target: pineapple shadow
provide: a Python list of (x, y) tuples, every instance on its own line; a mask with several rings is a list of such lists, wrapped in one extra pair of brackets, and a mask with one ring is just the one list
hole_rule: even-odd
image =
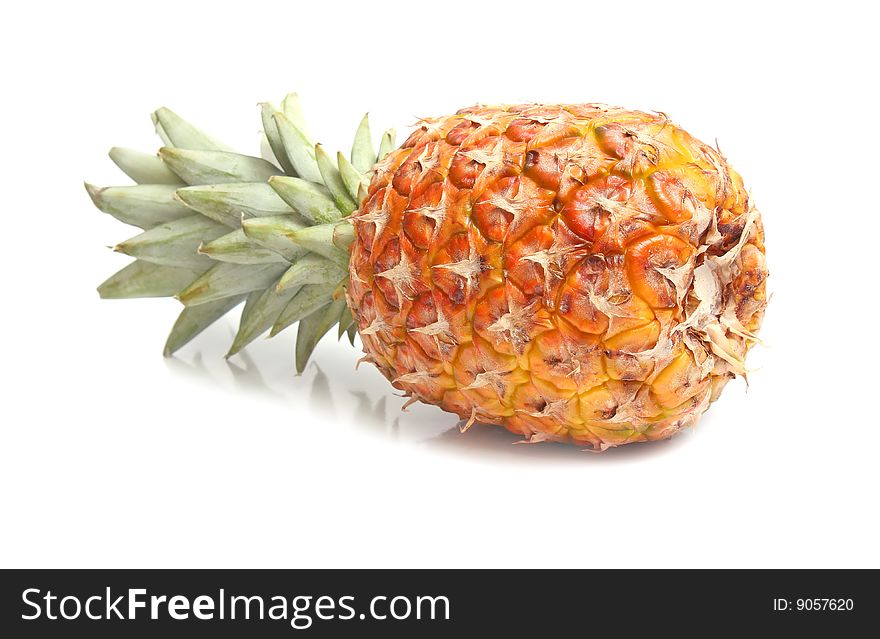
[(377, 401), (373, 401), (365, 391), (350, 391), (351, 396), (356, 400), (355, 413), (358, 417), (358, 425), (378, 436), (386, 436), (396, 440), (400, 435), (400, 416), (394, 416), (393, 420), (389, 414), (387, 397), (380, 397)]
[[(248, 392), (257, 392), (278, 398), (282, 398), (283, 394), (276, 391), (266, 382), (255, 360), (246, 354), (239, 354), (240, 362), (225, 360), (225, 368), (229, 373), (235, 387), (239, 388)], [(192, 360), (187, 361), (177, 356), (165, 357), (166, 366), (176, 373), (201, 381), (215, 381), (216, 374), (207, 363), (203, 352), (199, 351), (193, 355)]]
[(558, 442), (525, 443), (522, 437), (513, 434), (499, 426), (476, 423), (463, 434), (458, 425), (425, 442), (430, 448), (460, 454), (511, 460), (517, 459), (535, 462), (558, 463), (562, 461), (576, 463), (626, 463), (671, 453), (688, 444), (693, 434), (692, 430), (678, 435), (668, 440), (636, 443), (608, 449), (601, 453)]
[(265, 376), (266, 362), (261, 362), (245, 349), (230, 358), (221, 357), (235, 333), (229, 325), (224, 330), (214, 327), (204, 332), (200, 341), (185, 347), (180, 351), (164, 360), (167, 368), (175, 373), (197, 381), (219, 385), (231, 384), (234, 389), (252, 393), (258, 393), (278, 399), (285, 399), (285, 394), (274, 387)]

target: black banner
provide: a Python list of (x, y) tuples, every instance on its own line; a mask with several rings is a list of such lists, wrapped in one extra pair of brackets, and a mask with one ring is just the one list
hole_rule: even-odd
[(544, 570), (467, 571), (463, 570), (74, 570), (27, 570), (2, 572), (2, 634), (6, 637), (113, 637), (136, 636), (184, 637), (211, 636), (224, 631), (247, 637), (358, 636), (368, 633), (384, 637), (448, 637), (456, 633), (486, 631), (513, 636), (555, 636), (577, 632), (589, 633), (599, 627), (627, 635), (636, 631), (665, 631), (687, 636), (710, 636), (718, 630), (767, 633), (801, 631), (845, 633), (873, 631), (880, 614), (880, 591), (873, 571), (764, 571), (670, 570), (666, 571)]

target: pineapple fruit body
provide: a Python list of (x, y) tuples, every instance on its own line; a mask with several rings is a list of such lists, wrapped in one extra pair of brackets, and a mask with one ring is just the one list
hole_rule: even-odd
[(596, 105), (520, 106), (466, 108), (454, 116), (423, 121), (407, 141), (378, 164), (366, 194), (355, 214), (348, 297), (367, 356), (397, 388), (418, 400), (442, 407), (468, 421), (499, 424), (531, 441), (560, 440), (601, 449), (626, 443), (666, 438), (695, 423), (731, 377), (745, 374), (744, 359), (763, 317), (766, 271), (761, 221), (739, 176), (719, 152), (695, 139), (664, 116)]

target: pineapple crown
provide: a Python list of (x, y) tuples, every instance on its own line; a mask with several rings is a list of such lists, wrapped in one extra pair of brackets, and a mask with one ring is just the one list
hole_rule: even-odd
[(266, 331), (272, 336), (297, 323), (296, 370), (302, 372), (319, 339), (335, 326), (353, 342), (356, 326), (342, 294), (348, 282), (348, 250), (354, 231), (345, 218), (355, 211), (376, 163), (394, 148), (394, 130), (386, 130), (376, 153), (366, 114), (357, 129), (349, 158), (338, 152), (335, 159), (309, 138), (297, 94), (289, 94), (278, 109), (268, 102), (260, 105), (268, 159), (239, 154), (164, 107), (151, 115), (156, 131), (164, 144), (156, 156), (116, 146), (109, 152), (112, 161), (137, 184), (130, 186), (98, 187), (85, 185), (96, 208), (144, 231), (113, 248), (136, 259), (97, 287), (101, 298), (176, 297), (184, 306), (168, 337), (164, 352), (167, 357), (244, 301), (239, 327), (227, 356), (232, 356)]

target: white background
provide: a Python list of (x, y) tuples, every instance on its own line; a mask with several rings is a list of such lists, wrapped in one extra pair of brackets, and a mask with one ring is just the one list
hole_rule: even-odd
[[(2, 382), (0, 464), (0, 565), (108, 567), (563, 566), (880, 566), (878, 511), (880, 424), (877, 409), (877, 281), (878, 17), (868, 3), (726, 3), (561, 3), (408, 2), (383, 8), (380, 3), (196, 3), (152, 1), (148, 3), (18, 3), (5, 7), (0, 50), (2, 62)], [(629, 446), (597, 456), (559, 445), (512, 446), (516, 438), (499, 429), (476, 428), (460, 436), (454, 417), (424, 405), (400, 414), (401, 397), (370, 367), (353, 370), (359, 351), (327, 338), (304, 376), (294, 377), (292, 334), (260, 341), (227, 364), (222, 358), (234, 330), (234, 319), (222, 321), (171, 361), (161, 358), (161, 346), (178, 309), (174, 300), (99, 301), (94, 287), (128, 260), (105, 249), (135, 232), (93, 209), (81, 182), (127, 183), (105, 155), (111, 145), (156, 149), (148, 113), (163, 103), (246, 152), (258, 151), (258, 100), (278, 100), (291, 89), (300, 92), (312, 130), (330, 147), (346, 146), (363, 111), (370, 110), (376, 132), (393, 125), (403, 133), (416, 116), (441, 115), (477, 101), (600, 101), (663, 111), (698, 137), (719, 145), (746, 180), (765, 218), (773, 295), (762, 335), (768, 344), (751, 355), (751, 389), (734, 382), (697, 428), (669, 442)]]

